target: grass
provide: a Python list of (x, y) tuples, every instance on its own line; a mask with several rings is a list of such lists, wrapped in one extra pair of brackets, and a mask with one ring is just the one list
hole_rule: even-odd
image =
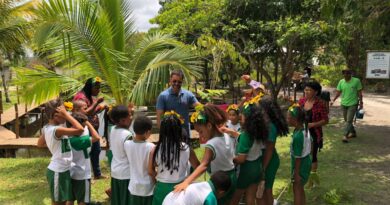
[[(390, 193), (387, 188), (390, 181), (387, 174), (389, 166), (389, 157), (378, 155), (375, 151), (379, 141), (375, 141), (373, 137), (368, 133), (362, 133), (352, 143), (346, 144), (341, 144), (341, 129), (332, 125), (325, 128), (325, 134), (324, 147), (319, 154), (319, 173), (321, 181), (321, 185), (310, 190), (306, 189), (307, 199), (308, 204), (319, 205), (328, 204), (324, 199), (325, 194), (332, 191), (337, 193), (340, 198), (339, 204), (347, 205), (372, 204), (386, 204), (390, 199)], [(0, 159), (0, 204), (50, 204), (50, 200), (48, 188), (45, 176), (46, 168), (50, 160), (49, 158), (35, 158), (27, 159), (20, 158), (16, 159)], [(290, 137), (278, 138), (277, 147), (281, 160), (281, 165), (278, 171), (274, 187), (274, 195), (277, 197), (283, 188), (289, 184), (290, 174), (290, 162), (289, 149)], [(109, 187), (110, 179), (96, 181), (92, 186), (92, 200), (104, 204), (110, 204), (104, 190)], [(293, 198), (291, 193), (285, 192), (278, 201), (287, 204), (291, 203)], [(107, 163), (102, 162), (102, 171), (105, 175), (109, 175)], [(200, 160), (203, 154), (203, 149), (200, 148), (195, 151)], [(203, 176), (198, 180), (205, 180)]]

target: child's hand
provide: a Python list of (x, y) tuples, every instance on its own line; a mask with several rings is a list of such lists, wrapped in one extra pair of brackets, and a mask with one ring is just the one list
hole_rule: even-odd
[(58, 107), (57, 106), (56, 111), (58, 114), (59, 115), (62, 117), (65, 117), (68, 113), (66, 109), (63, 105), (62, 105)]
[(97, 99), (97, 102), (98, 104), (103, 102), (105, 100), (103, 99), (105, 98), (101, 97)]
[(301, 183), (302, 178), (300, 176), (298, 173), (294, 173), (294, 183)]
[(229, 133), (231, 130), (228, 128), (224, 126), (219, 126), (221, 127), (218, 127), (219, 132), (224, 133), (230, 134)]
[(184, 182), (183, 182), (179, 184), (174, 187), (174, 191), (172, 192), (177, 192), (175, 193), (183, 191), (190, 185), (188, 183)]

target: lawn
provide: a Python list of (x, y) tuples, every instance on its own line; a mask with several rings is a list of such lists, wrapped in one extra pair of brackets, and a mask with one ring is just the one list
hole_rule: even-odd
[[(388, 175), (388, 167), (389, 162), (388, 157), (379, 155), (375, 151), (380, 141), (375, 139), (382, 136), (372, 136), (368, 133), (361, 133), (357, 139), (354, 139), (352, 143), (346, 144), (342, 144), (340, 138), (341, 129), (335, 125), (329, 125), (325, 130), (325, 140), (324, 147), (319, 154), (319, 173), (321, 181), (321, 185), (312, 189), (306, 189), (308, 204), (319, 205), (324, 204), (328, 204), (324, 199), (325, 194), (333, 190), (340, 198), (339, 204), (386, 204), (390, 199), (390, 193), (388, 189), (389, 180)], [(45, 171), (49, 162), (49, 158), (33, 158), (31, 159), (0, 159), (0, 204), (50, 204), (48, 188), (45, 177)], [(283, 188), (289, 184), (290, 174), (289, 137), (278, 138), (277, 148), (281, 158), (281, 165), (277, 174), (274, 190), (274, 195), (277, 197)], [(108, 204), (104, 190), (109, 187), (109, 180), (96, 180), (92, 186), (92, 197), (93, 201)], [(279, 201), (283, 204), (288, 204), (292, 202), (292, 195), (287, 191), (281, 197)], [(109, 175), (107, 164), (103, 162), (102, 166), (104, 175)], [(196, 152), (198, 156), (203, 155), (203, 151), (200, 147)], [(202, 176), (200, 180), (205, 179)]]

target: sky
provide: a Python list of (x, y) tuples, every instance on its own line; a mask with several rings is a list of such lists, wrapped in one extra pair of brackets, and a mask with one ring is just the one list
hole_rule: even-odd
[(135, 20), (135, 26), (137, 30), (141, 32), (145, 32), (149, 30), (148, 29), (152, 27), (156, 27), (156, 25), (153, 25), (149, 23), (149, 19), (150, 19), (156, 16), (161, 6), (159, 5), (158, 0), (130, 0), (132, 3), (133, 9), (133, 13)]

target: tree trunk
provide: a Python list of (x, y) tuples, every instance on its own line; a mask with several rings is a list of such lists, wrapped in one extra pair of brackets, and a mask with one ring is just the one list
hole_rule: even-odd
[(208, 68), (208, 63), (206, 59), (204, 62), (204, 73), (205, 79), (204, 77), (205, 83), (205, 89), (209, 89), (210, 87), (209, 73)]
[(4, 72), (4, 68), (1, 64), (0, 66), (1, 76), (2, 80), (2, 84), (5, 96), (5, 101), (8, 103), (12, 102), (11, 101), (9, 97), (8, 86), (7, 88), (6, 80)]

